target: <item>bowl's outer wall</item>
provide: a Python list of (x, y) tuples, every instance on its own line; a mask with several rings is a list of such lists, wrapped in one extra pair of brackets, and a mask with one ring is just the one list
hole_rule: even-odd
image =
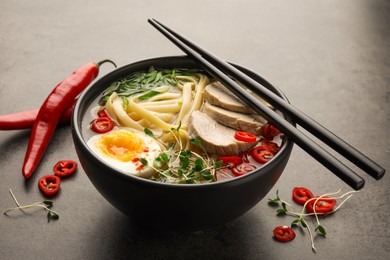
[[(84, 170), (92, 183), (108, 202), (138, 223), (154, 228), (174, 230), (198, 230), (217, 226), (232, 220), (242, 215), (254, 206), (269, 192), (281, 175), (288, 161), (293, 145), (288, 139), (282, 150), (276, 155), (272, 161), (257, 171), (242, 177), (237, 178), (233, 181), (200, 185), (181, 185), (163, 184), (126, 175), (112, 169), (93, 155), (82, 138), (81, 131), (81, 121), (91, 102), (112, 82), (133, 72), (147, 69), (151, 66), (167, 68), (193, 68), (198, 66), (191, 60), (181, 55), (180, 57), (168, 57), (153, 59), (131, 64), (118, 69), (102, 78), (86, 90), (80, 98), (75, 107), (72, 123), (72, 133), (77, 154)], [(243, 68), (238, 67), (250, 76), (263, 83), (270, 89), (282, 97), (286, 98), (282, 93), (259, 76)]]

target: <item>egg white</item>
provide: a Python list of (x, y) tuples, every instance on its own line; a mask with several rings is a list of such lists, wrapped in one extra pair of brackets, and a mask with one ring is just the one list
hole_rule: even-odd
[[(104, 134), (98, 134), (91, 137), (87, 142), (87, 144), (91, 149), (98, 157), (109, 165), (113, 168), (123, 172), (129, 174), (145, 178), (149, 178), (154, 175), (155, 171), (151, 167), (145, 166), (140, 169), (136, 169), (142, 164), (140, 161), (132, 161), (124, 162), (114, 158), (102, 153), (99, 148), (96, 147), (96, 143)], [(147, 160), (149, 165), (153, 165), (155, 159), (161, 151), (161, 149), (157, 142), (152, 138), (144, 133), (132, 131), (125, 128), (116, 127), (109, 132), (122, 131), (126, 131), (137, 134), (144, 142), (146, 147), (148, 148), (148, 152), (142, 152), (137, 155), (137, 158), (143, 158)]]

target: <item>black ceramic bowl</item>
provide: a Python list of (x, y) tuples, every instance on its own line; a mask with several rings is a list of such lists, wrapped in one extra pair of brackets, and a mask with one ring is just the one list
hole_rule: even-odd
[[(146, 60), (130, 64), (117, 69), (103, 77), (83, 92), (75, 106), (72, 121), (72, 134), (78, 157), (83, 168), (92, 183), (108, 202), (138, 223), (153, 228), (179, 231), (188, 230), (199, 230), (219, 226), (240, 216), (256, 205), (270, 190), (280, 177), (290, 156), (293, 145), (291, 141), (285, 138), (280, 152), (269, 162), (262, 167), (252, 172), (232, 180), (207, 184), (171, 184), (161, 183), (125, 174), (112, 168), (93, 154), (83, 137), (82, 130), (82, 125), (86, 112), (92, 101), (96, 99), (111, 83), (136, 71), (146, 70), (151, 66), (170, 69), (177, 68), (200, 68), (197, 64), (187, 57), (165, 57)], [(236, 66), (241, 70), (258, 81), (280, 96), (287, 100), (281, 91), (266, 82), (263, 78), (244, 68)]]

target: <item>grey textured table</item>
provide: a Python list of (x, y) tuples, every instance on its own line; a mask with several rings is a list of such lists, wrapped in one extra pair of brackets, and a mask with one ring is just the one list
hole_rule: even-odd
[[(147, 23), (147, 18), (156, 18), (197, 42), (219, 56), (257, 72), (283, 90), (293, 104), (333, 131), (387, 169), (390, 165), (389, 119), (390, 47), (390, 2), (385, 0), (269, 1), (228, 0), (224, 1), (117, 1), (1, 0), (0, 5), (0, 113), (10, 113), (39, 107), (53, 87), (76, 68), (87, 62), (110, 58), (121, 66), (138, 60), (160, 56), (183, 55), (178, 49)], [(328, 233), (326, 238), (316, 236), (317, 254), (311, 253), (308, 234), (298, 230), (296, 240), (286, 244), (274, 242), (271, 231), (275, 226), (291, 223), (292, 217), (278, 217), (265, 199), (240, 218), (215, 229), (189, 233), (161, 233), (143, 230), (131, 224), (126, 217), (105, 201), (88, 180), (82, 169), (72, 178), (63, 181), (61, 194), (54, 199), (54, 209), (60, 213), (60, 220), (47, 222), (43, 211), (14, 212), (8, 216), (0, 215), (0, 259), (146, 259), (150, 258), (185, 259), (386, 259), (390, 252), (390, 209), (389, 175), (377, 182), (348, 163), (367, 180), (365, 187), (347, 202), (339, 212), (321, 220)], [(70, 128), (62, 126), (58, 128), (42, 162), (31, 180), (25, 182), (20, 172), (30, 131), (0, 131), (0, 211), (14, 205), (8, 191), (10, 187), (22, 204), (43, 200), (36, 184), (39, 177), (50, 172), (52, 165), (59, 159), (77, 159), (72, 142)], [(266, 198), (272, 198), (278, 189), (280, 196), (291, 202), (290, 191), (295, 186), (305, 186), (320, 194), (335, 191), (341, 188), (344, 192), (351, 189), (320, 164), (296, 146), (283, 175)], [(101, 71), (101, 77), (113, 68), (106, 64)]]

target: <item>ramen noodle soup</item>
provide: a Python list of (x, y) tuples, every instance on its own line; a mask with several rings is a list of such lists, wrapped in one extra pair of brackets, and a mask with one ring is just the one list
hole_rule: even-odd
[(90, 148), (98, 158), (123, 173), (162, 182), (184, 184), (206, 183), (231, 179), (248, 173), (262, 166), (276, 155), (282, 143), (282, 134), (272, 125), (236, 97), (223, 85), (202, 71), (185, 69), (166, 70), (151, 67), (148, 71), (137, 72), (110, 85), (92, 104), (87, 115), (89, 125), (85, 129), (84, 135)]

